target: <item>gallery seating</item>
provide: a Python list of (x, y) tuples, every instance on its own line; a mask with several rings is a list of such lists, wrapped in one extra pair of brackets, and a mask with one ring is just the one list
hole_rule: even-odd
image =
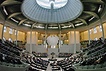
[(104, 41), (100, 39), (98, 40), (96, 41), (98, 42), (93, 43), (90, 45), (88, 46), (91, 48), (85, 48), (89, 51), (85, 52), (87, 53), (87, 56), (83, 58), (83, 60), (78, 63), (80, 64), (76, 65), (75, 66), (75, 71), (105, 71), (106, 67), (106, 51), (105, 53), (106, 49), (106, 43), (105, 39)]
[[(63, 60), (57, 61), (57, 63), (60, 67), (66, 71), (75, 71), (73, 70), (78, 71), (105, 71), (106, 67), (105, 64), (106, 66), (106, 51), (105, 53), (106, 49), (106, 41), (104, 41), (100, 39), (99, 40), (92, 42), (88, 47), (83, 50), (84, 51), (77, 54), (78, 55), (73, 55), (68, 58), (66, 58)], [(85, 54), (87, 53), (87, 55), (85, 58)]]
[(32, 52), (35, 57), (40, 57), (47, 58), (48, 54), (46, 53), (40, 53)]
[(40, 58), (37, 58), (33, 56), (27, 55), (29, 56), (23, 57), (26, 59), (24, 61), (29, 64), (30, 64), (30, 66), (29, 71), (40, 71), (44, 70), (45, 71), (46, 70), (49, 63), (49, 61), (44, 60)]
[[(23, 63), (21, 60), (20, 54), (22, 50), (19, 48), (13, 45), (15, 44), (11, 43), (11, 45), (7, 44), (11, 42), (6, 41), (2, 42), (2, 40), (0, 40), (0, 71), (24, 71), (28, 70), (29, 66), (29, 65)], [(14, 47), (13, 48), (13, 46), (14, 46)]]
[[(62, 60), (60, 60), (55, 63), (56, 62), (49, 64), (52, 66), (52, 70), (54, 71), (58, 70), (56, 71), (60, 70), (60, 66), (64, 71), (104, 71), (106, 68), (106, 41), (102, 41), (100, 38), (99, 40), (93, 43), (86, 48), (87, 51), (83, 50), (83, 52), (79, 52), (78, 54), (64, 53), (60, 53), (59, 56), (66, 57)], [(25, 70), (32, 71), (43, 71), (41, 70), (45, 71), (46, 70), (48, 65), (50, 62), (47, 60), (42, 59), (41, 57), (47, 57), (47, 53), (37, 53), (33, 52), (33, 55), (27, 54), (20, 55), (23, 50), (13, 44), (12, 42), (6, 41), (2, 42), (0, 39), (0, 70), (5, 71), (15, 71), (15, 69), (17, 69), (16, 71), (27, 71)], [(84, 54), (86, 54), (87, 52), (87, 56), (85, 58)], [(6, 69), (4, 68), (8, 68), (8, 70)]]
[(59, 53), (58, 56), (58, 57), (62, 58), (60, 57), (69, 57), (73, 54), (69, 53)]

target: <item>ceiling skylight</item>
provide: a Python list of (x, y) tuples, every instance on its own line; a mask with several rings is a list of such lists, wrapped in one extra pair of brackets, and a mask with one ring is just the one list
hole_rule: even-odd
[(33, 21), (46, 24), (49, 23), (62, 23), (71, 21), (75, 19), (81, 15), (83, 10), (83, 6), (80, 0), (24, 0), (23, 4), (22, 2), (21, 10), (24, 16)]
[(55, 5), (52, 7), (55, 9), (57, 9), (63, 7), (67, 4), (68, 0), (36, 0), (37, 4), (42, 7), (47, 9), (51, 9), (51, 4)]

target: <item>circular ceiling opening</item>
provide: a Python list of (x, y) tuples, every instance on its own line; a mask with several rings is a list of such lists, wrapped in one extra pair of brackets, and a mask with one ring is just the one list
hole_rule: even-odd
[(42, 7), (47, 9), (51, 9), (52, 7), (53, 4), (53, 9), (58, 9), (63, 7), (67, 4), (68, 0), (36, 0), (37, 4)]

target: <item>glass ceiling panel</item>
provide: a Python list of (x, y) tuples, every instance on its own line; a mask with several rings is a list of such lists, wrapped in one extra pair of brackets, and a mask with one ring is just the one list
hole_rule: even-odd
[[(36, 22), (47, 24), (47, 23), (51, 24), (50, 23), (52, 24), (53, 23), (57, 24), (55, 23), (63, 23), (71, 21), (75, 19), (80, 16), (83, 10), (83, 6), (80, 0), (24, 0), (24, 1), (21, 7), (22, 7), (21, 10), (24, 16), (31, 20), (32, 20)], [(54, 3), (54, 8), (53, 6)]]

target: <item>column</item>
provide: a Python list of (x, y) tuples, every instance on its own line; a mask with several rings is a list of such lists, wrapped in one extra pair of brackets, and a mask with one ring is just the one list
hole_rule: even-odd
[(32, 29), (30, 32), (30, 48), (29, 53), (32, 54)]
[(46, 23), (45, 28), (45, 40), (44, 38), (45, 43), (44, 45), (46, 48), (48, 52), (48, 47), (46, 37), (47, 39), (47, 30), (48, 26), (47, 28), (48, 25)]
[(4, 31), (4, 27), (5, 27), (3, 23), (2, 34), (2, 36), (1, 37), (3, 42)]
[(102, 22), (102, 19), (100, 17), (100, 25), (102, 28), (102, 36), (104, 40), (104, 30)]
[(69, 34), (69, 41), (70, 53), (76, 53), (76, 51), (80, 51), (80, 36), (79, 31), (70, 31)]
[(104, 40), (104, 31), (103, 24), (101, 24), (102, 30), (102, 36)]
[(88, 34), (89, 46), (90, 44), (90, 39), (91, 41), (90, 36), (90, 29), (88, 29)]
[(59, 52), (60, 52), (61, 42), (61, 29), (59, 32), (59, 42), (58, 46), (59, 44), (58, 51)]
[(3, 28), (2, 29), (2, 33), (1, 38), (3, 42), (4, 31), (5, 23), (5, 22), (4, 20)]
[(45, 29), (45, 34), (44, 43), (44, 47), (47, 48), (47, 46), (46, 37), (47, 33)]
[(38, 32), (35, 32), (35, 42), (34, 42), (37, 46), (38, 44)]
[(15, 39), (15, 44), (17, 47), (17, 41), (18, 35), (18, 31), (19, 30), (15, 29), (15, 33), (16, 37), (15, 35), (16, 41)]
[[(27, 33), (27, 40), (26, 49), (29, 53), (31, 51), (29, 50), (36, 52), (37, 50), (38, 45), (37, 47), (38, 43), (38, 32), (32, 32), (32, 30), (28, 32)], [(33, 47), (31, 49), (28, 47)]]
[(76, 31), (74, 31), (74, 53), (76, 53)]

